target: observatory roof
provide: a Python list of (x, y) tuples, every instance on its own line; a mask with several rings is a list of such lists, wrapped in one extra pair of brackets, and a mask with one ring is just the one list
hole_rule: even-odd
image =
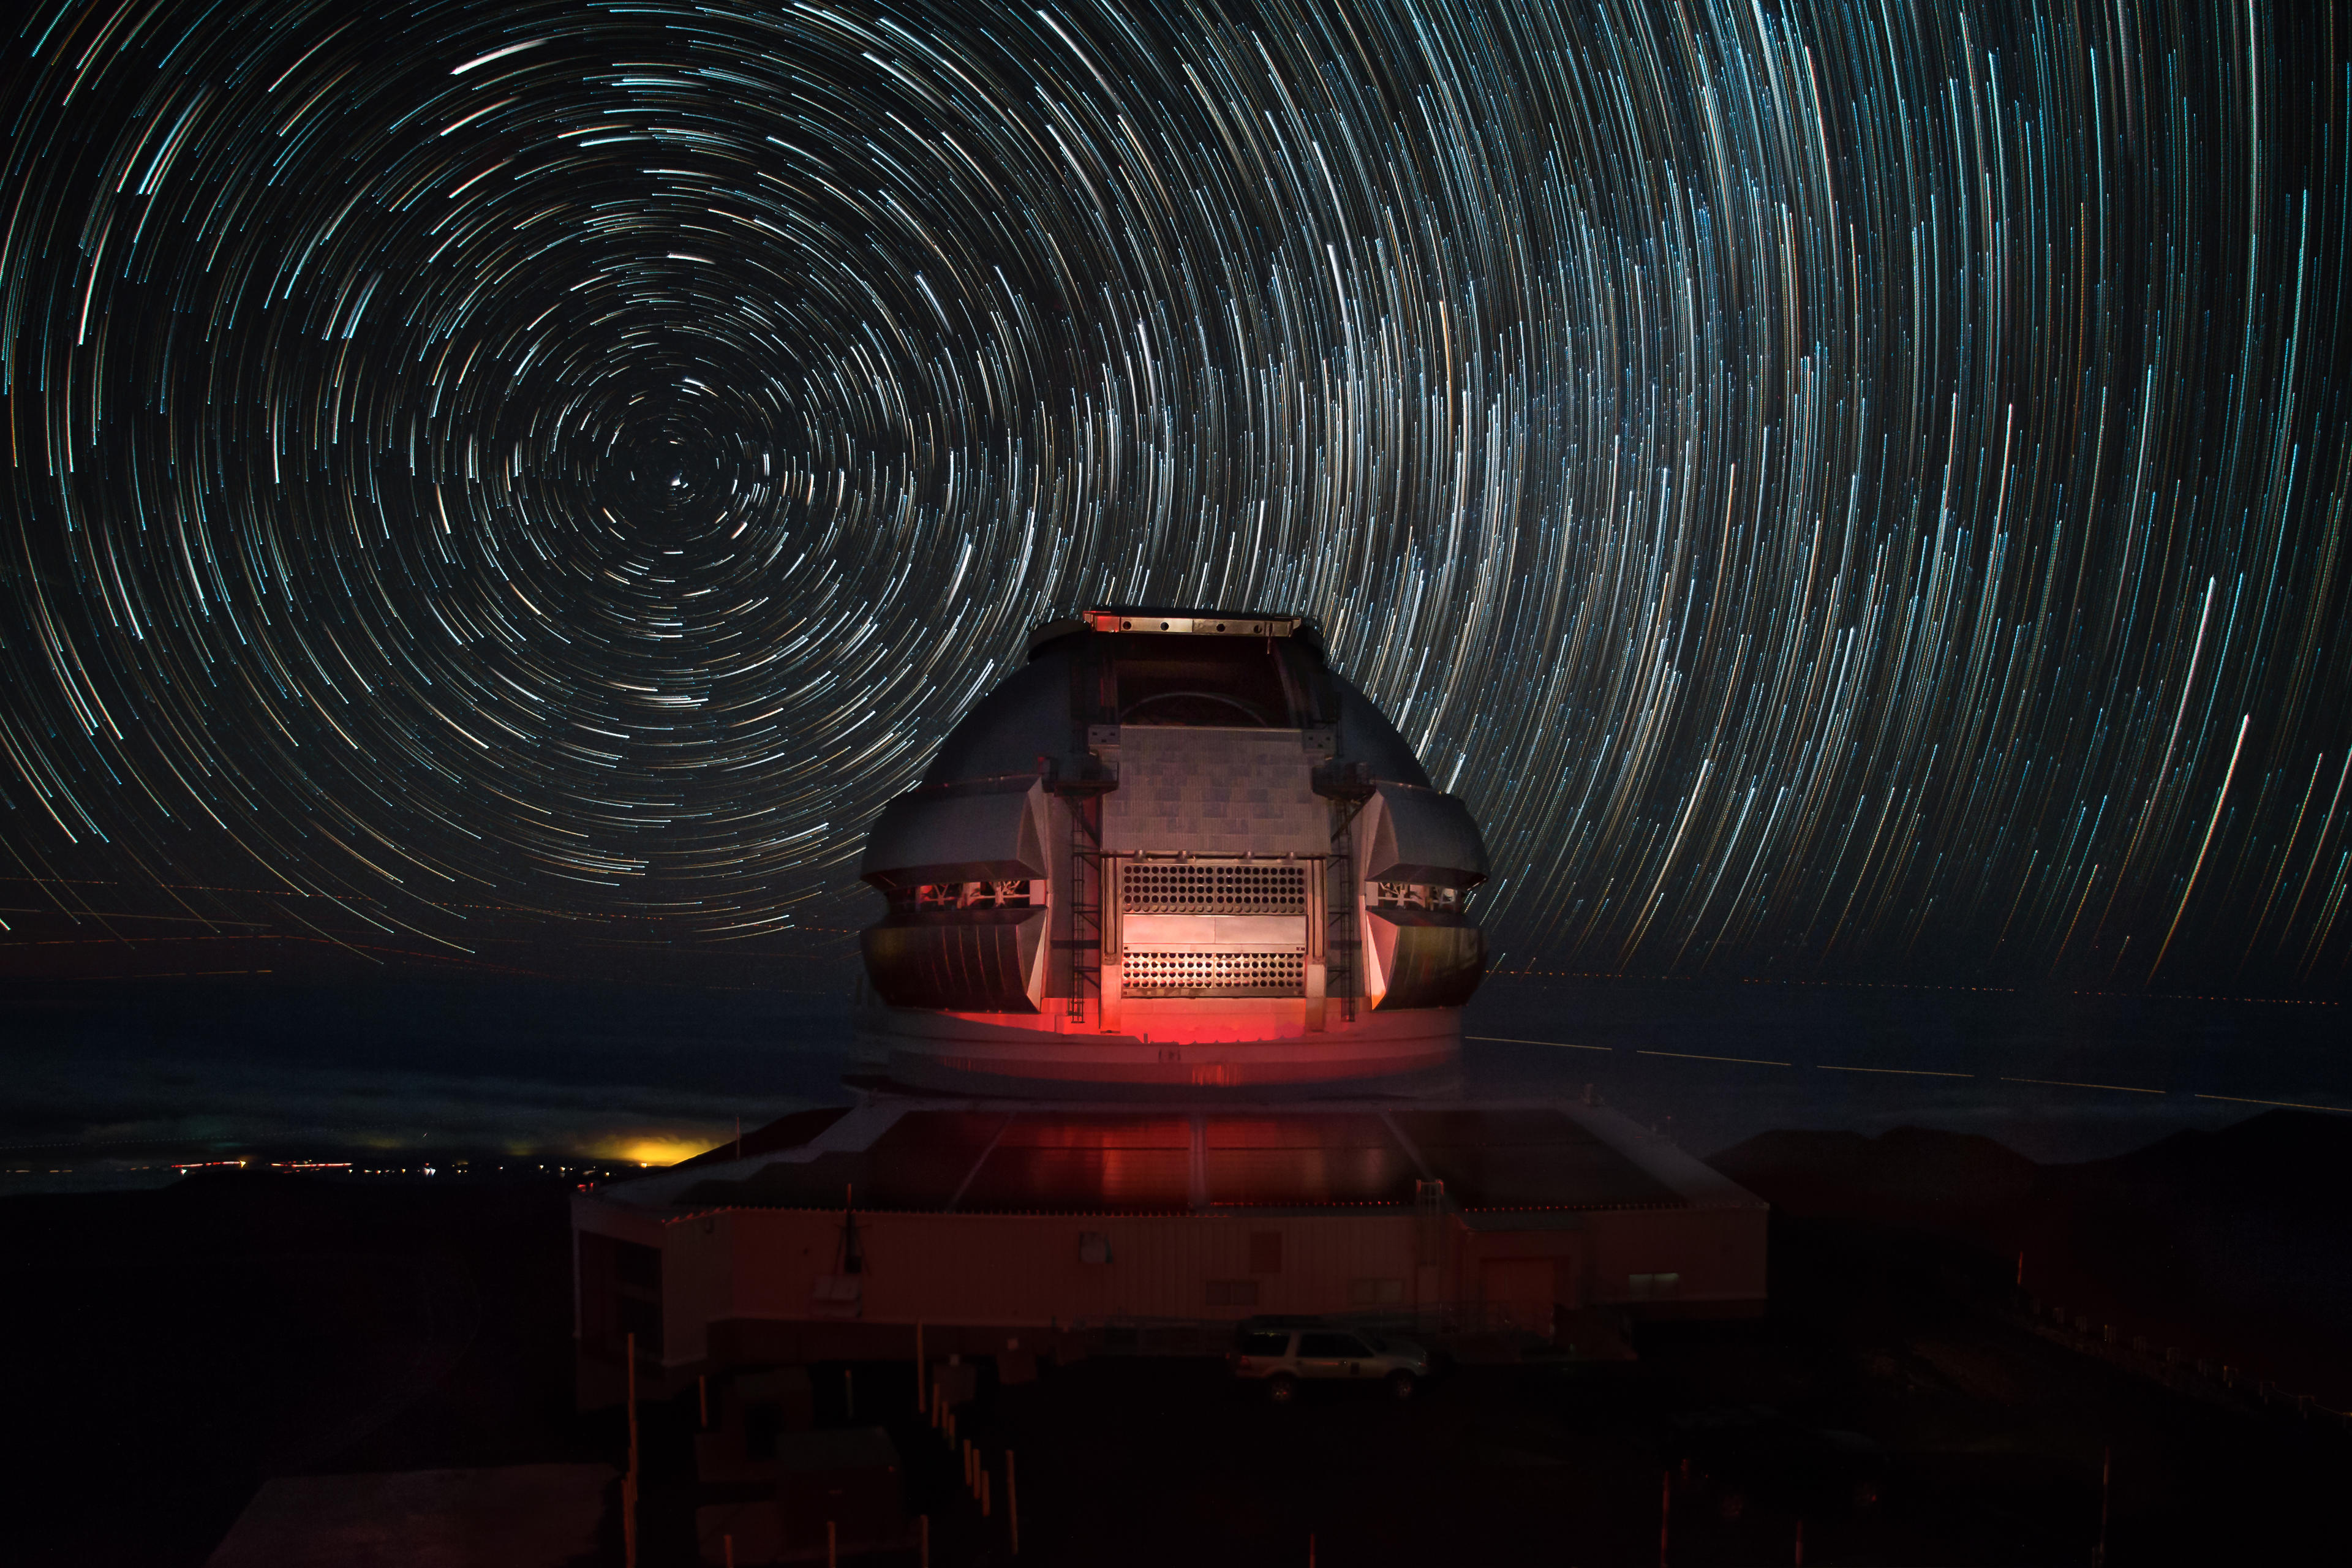
[(1318, 625), (1308, 616), (1286, 612), (1157, 605), (1113, 605), (1096, 606), (1075, 616), (1060, 617), (1039, 624), (1028, 636), (1026, 652), (1033, 659), (1046, 645), (1083, 632), (1296, 639), (1320, 655), (1325, 650)]
[(1338, 757), (1362, 765), (1370, 778), (1427, 788), (1430, 782), (1410, 745), (1370, 700), (1325, 663), (1321, 634), (1310, 617), (1288, 613), (1172, 606), (1107, 605), (1043, 624), (1029, 637), (1027, 659), (975, 704), (943, 741), (923, 780), (930, 785), (1036, 773), (1042, 759), (1082, 756), (1099, 734), (1120, 726), (1328, 731)]
[(1449, 1202), (1466, 1214), (1752, 1205), (1756, 1201), (1691, 1157), (1606, 1109), (1572, 1105), (1385, 1105), (1360, 1101), (1255, 1108), (1114, 1110), (1097, 1105), (875, 1100), (845, 1114), (801, 1147), (641, 1180), (607, 1191), (618, 1201), (670, 1208), (759, 1207), (839, 1209), (852, 1194), (859, 1210), (980, 1213), (1169, 1213), (1241, 1209), (1318, 1210), (1412, 1204), (1418, 1182), (1443, 1181)]

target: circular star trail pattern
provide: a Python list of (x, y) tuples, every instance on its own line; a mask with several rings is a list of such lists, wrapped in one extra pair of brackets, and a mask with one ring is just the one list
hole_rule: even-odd
[(1482, 906), (1508, 964), (1642, 973), (1927, 973), (2334, 984), (2347, 954), (2346, 289), (2352, 82), (2336, 15), (2316, 7), (1656, 4), (952, 7), (869, 5), (99, 4), (41, 6), (10, 46), (0, 272), (12, 531), (5, 584), (5, 830), (27, 866), (120, 865), (163, 882), (243, 869), (446, 941), (466, 908), (621, 919), (715, 941), (851, 918), (861, 830), (1046, 615), (1103, 599), (1288, 607), (1322, 617), (1335, 653), (1485, 823), (1496, 869)]

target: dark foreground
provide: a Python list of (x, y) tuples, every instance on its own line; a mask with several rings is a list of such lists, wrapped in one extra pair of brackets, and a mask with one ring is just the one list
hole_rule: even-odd
[[(2011, 1283), (1985, 1252), (1896, 1220), (1816, 1211), (1775, 1215), (1772, 1314), (1759, 1321), (1644, 1327), (1636, 1365), (1458, 1365), (1406, 1405), (1348, 1389), (1278, 1409), (1230, 1384), (1214, 1362), (1103, 1355), (982, 1394), (963, 1426), (991, 1457), (1018, 1456), (1023, 1563), (1654, 1563), (1699, 1564), (1794, 1562), (1820, 1563), (2087, 1563), (2099, 1539), (2101, 1457), (2112, 1454), (2107, 1563), (2346, 1561), (2352, 1549), (2340, 1482), (2352, 1452), (2341, 1426), (2184, 1395), (2019, 1326)], [(564, 1187), (550, 1183), (370, 1185), (289, 1176), (214, 1175), (159, 1192), (0, 1202), (8, 1344), (0, 1460), (16, 1501), (0, 1516), (0, 1563), (154, 1567), (202, 1563), (266, 1476), (620, 1459), (620, 1415), (572, 1414)], [(893, 1426), (941, 1566), (1008, 1559), (1004, 1510), (980, 1521), (945, 1447), (914, 1415), (911, 1369), (877, 1363), (854, 1369), (858, 1415)], [(693, 1562), (692, 1399), (646, 1411), (644, 1563)], [(844, 1422), (842, 1368), (816, 1369), (819, 1423)], [(608, 1517), (604, 1562), (620, 1562), (618, 1529)]]

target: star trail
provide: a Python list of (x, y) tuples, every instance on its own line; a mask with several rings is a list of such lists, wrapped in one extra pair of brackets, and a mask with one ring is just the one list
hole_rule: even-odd
[(467, 947), (470, 910), (533, 922), (633, 919), (683, 943), (762, 938), (864, 917), (852, 873), (865, 826), (1048, 615), (1107, 600), (1281, 607), (1321, 617), (1334, 654), (1483, 821), (1497, 874), (1480, 899), (1504, 968), (2332, 990), (2352, 952), (2352, 669), (2345, 553), (2352, 59), (2323, 6), (1809, 4), (1065, 6), (94, 3), (37, 5), (8, 43), (0, 287), (11, 533), (0, 597), (0, 828), (26, 879), (262, 885), (396, 942)]

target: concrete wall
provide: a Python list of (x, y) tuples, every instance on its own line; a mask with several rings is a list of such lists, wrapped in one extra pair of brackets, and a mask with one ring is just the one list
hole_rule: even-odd
[(1640, 1301), (1629, 1283), (1635, 1274), (1674, 1273), (1680, 1277), (1672, 1297), (1645, 1299), (1658, 1307), (1672, 1300), (1692, 1304), (1761, 1304), (1766, 1295), (1768, 1209), (1758, 1207), (1602, 1211), (1584, 1215), (1589, 1248), (1584, 1305), (1612, 1305)]
[[(1513, 1297), (1528, 1308), (1527, 1327), (1538, 1327), (1544, 1286), (1560, 1307), (1623, 1306), (1647, 1313), (1760, 1310), (1766, 1289), (1763, 1207), (1606, 1210), (1525, 1216), (1447, 1215), (1436, 1264), (1420, 1265), (1421, 1218), (1404, 1209), (1123, 1216), (860, 1213), (857, 1223), (863, 1262), (855, 1305), (820, 1301), (818, 1281), (839, 1276), (842, 1217), (838, 1212), (737, 1209), (698, 1214), (650, 1214), (584, 1196), (574, 1204), (579, 1227), (661, 1247), (665, 1366), (676, 1370), (744, 1358), (741, 1324), (803, 1325), (812, 1332), (776, 1340), (776, 1347), (833, 1345), (828, 1351), (769, 1348), (762, 1358), (858, 1353), (866, 1339), (895, 1344), (901, 1328), (1036, 1331), (1112, 1319), (1238, 1320), (1254, 1312), (1333, 1314)], [(1087, 1237), (1107, 1241), (1108, 1262), (1086, 1261)]]
[[(1360, 1279), (1412, 1279), (1413, 1220), (1400, 1212), (1378, 1215), (1104, 1216), (874, 1214), (857, 1219), (866, 1270), (859, 1277), (862, 1321), (1032, 1326), (1117, 1317), (1240, 1319), (1253, 1311), (1322, 1312), (1348, 1310), (1349, 1285)], [(772, 1211), (732, 1212), (735, 1289), (722, 1301), (730, 1316), (808, 1318), (817, 1278), (835, 1272), (841, 1226), (838, 1214)], [(1255, 1301), (1237, 1299), (1212, 1303), (1210, 1281), (1254, 1284)], [(1105, 1238), (1109, 1262), (1086, 1262), (1081, 1250), (1089, 1236)]]

